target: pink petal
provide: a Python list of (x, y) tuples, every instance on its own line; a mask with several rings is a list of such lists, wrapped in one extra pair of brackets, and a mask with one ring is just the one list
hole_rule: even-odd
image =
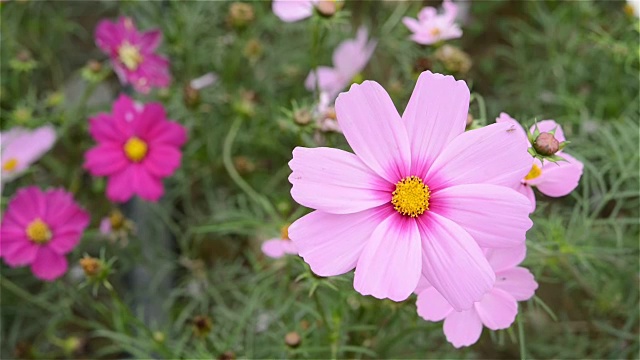
[(301, 205), (326, 212), (337, 214), (355, 213), (390, 202), (394, 186), (381, 178), (371, 170), (355, 155), (338, 149), (328, 148), (310, 148), (296, 147), (293, 152), (293, 159), (288, 163), (293, 173), (288, 177), (292, 185), (291, 196)]
[(134, 166), (133, 180), (134, 184), (133, 185), (136, 193), (143, 199), (148, 201), (157, 202), (164, 193), (163, 181), (153, 176), (142, 166)]
[(151, 146), (149, 152), (142, 164), (152, 176), (160, 178), (170, 176), (180, 167), (182, 154), (177, 148), (163, 145)]
[(340, 94), (336, 101), (335, 108), (340, 126), (348, 142), (356, 154), (362, 161), (379, 175), (394, 184), (409, 174), (411, 157), (409, 140), (406, 129), (399, 116), (392, 101), (387, 93), (378, 83), (371, 81), (365, 81), (361, 85), (353, 84), (348, 92)]
[(145, 104), (143, 109), (136, 121), (132, 123), (135, 133), (140, 136), (146, 139), (150, 139), (152, 137), (146, 136), (158, 123), (166, 121), (166, 113), (164, 107), (159, 103), (149, 103)]
[(3, 241), (2, 244), (3, 249), (2, 252), (5, 263), (11, 267), (25, 266), (32, 263), (36, 257), (40, 246), (27, 239), (26, 235), (23, 235), (22, 238), (16, 241), (9, 242)]
[(444, 322), (443, 330), (447, 339), (454, 347), (458, 348), (472, 345), (479, 340), (483, 326), (481, 321), (478, 315), (474, 309), (458, 312), (455, 311), (448, 315)]
[(51, 228), (54, 233), (75, 232), (82, 232), (88, 225), (90, 221), (90, 217), (88, 213), (78, 206), (73, 199), (71, 194), (62, 189), (57, 189), (48, 191), (47, 206), (47, 212), (43, 219)]
[(111, 221), (109, 217), (104, 217), (106, 218), (102, 218), (102, 219), (99, 226), (99, 230), (101, 234), (106, 235), (110, 234), (112, 230), (111, 223)]
[[(537, 123), (537, 127), (540, 132), (550, 132), (555, 129), (556, 129), (554, 136), (559, 142), (567, 141), (563, 132), (562, 127), (553, 120), (544, 120)], [(535, 124), (530, 127), (530, 132), (533, 133), (536, 125)]]
[(536, 207), (536, 203), (535, 194), (533, 190), (530, 186), (525, 183), (521, 183), (516, 186), (516, 190), (521, 194), (527, 197), (531, 205), (529, 212), (532, 213), (535, 211)]
[(102, 113), (95, 116), (89, 119), (89, 131), (91, 135), (96, 141), (103, 142), (108, 142), (123, 143), (127, 140), (118, 130), (115, 126), (115, 122), (111, 115)]
[(465, 132), (457, 137), (440, 153), (427, 173), (425, 182), (434, 190), (449, 186), (465, 184), (484, 183), (514, 187), (527, 175), (533, 165), (533, 159), (527, 151), (526, 145), (521, 142), (521, 138), (515, 132), (510, 130), (511, 125), (504, 123), (497, 123), (478, 129)]
[(526, 244), (523, 242), (522, 244), (508, 248), (502, 248), (486, 249), (485, 254), (486, 258), (496, 274), (501, 271), (514, 268), (524, 260), (526, 256)]
[(411, 173), (422, 178), (438, 155), (453, 139), (464, 132), (468, 113), (470, 93), (465, 81), (457, 81), (451, 76), (445, 76), (427, 71), (420, 75), (406, 109), (402, 116), (402, 120), (406, 125), (408, 134), (410, 134), (412, 164)]
[(495, 330), (506, 329), (514, 322), (518, 311), (517, 301), (510, 295), (504, 291), (497, 288), (494, 288), (483, 297), (481, 301), (476, 303), (475, 306), (476, 311), (482, 322), (488, 329)]
[(319, 276), (334, 276), (346, 273), (355, 267), (362, 250), (376, 227), (382, 220), (391, 215), (394, 210), (385, 205), (377, 208), (357, 213), (344, 215), (335, 215), (319, 211), (315, 211), (295, 221), (288, 229), (290, 238), (294, 243), (298, 250), (299, 255), (310, 265), (312, 271)]
[(133, 175), (133, 166), (129, 166), (121, 172), (111, 175), (108, 180), (107, 185), (107, 189), (106, 194), (108, 199), (114, 202), (118, 202), (123, 203), (127, 201), (132, 197), (134, 192)]
[[(332, 59), (334, 67), (341, 75), (341, 79), (350, 81), (365, 68), (376, 47), (376, 41), (368, 41), (368, 32), (366, 28), (362, 26), (358, 30), (357, 35), (355, 39), (348, 39), (341, 42), (334, 51)], [(343, 83), (342, 86), (348, 85), (348, 83)]]
[(262, 244), (261, 249), (265, 255), (274, 258), (279, 258), (287, 254), (297, 254), (296, 250), (295, 245), (292, 241), (288, 240), (280, 239), (272, 239), (266, 241)]
[(457, 224), (433, 212), (430, 212), (418, 218), (417, 224), (421, 234), (423, 261), (422, 270), (423, 274), (434, 287), (453, 307), (457, 311), (470, 309), (475, 301), (479, 301), (485, 293), (492, 288), (495, 280), (494, 273), (479, 247), (472, 237)]
[(50, 249), (59, 254), (62, 255), (66, 254), (70, 252), (77, 246), (80, 241), (82, 236), (82, 232), (72, 231), (61, 233), (55, 233), (50, 243), (47, 245)]
[(418, 315), (426, 320), (436, 322), (445, 319), (454, 309), (438, 291), (435, 288), (431, 287), (418, 294), (417, 303), (416, 301)]
[(324, 66), (319, 66), (316, 70), (309, 73), (305, 81), (305, 87), (310, 91), (315, 91), (317, 84), (317, 89), (321, 92), (326, 92), (330, 98), (334, 98), (341, 90), (349, 84), (340, 75), (336, 69)]
[(557, 154), (564, 158), (568, 162), (560, 162), (556, 163), (546, 162), (543, 166), (541, 175), (537, 178), (528, 181), (528, 185), (535, 185), (539, 191), (548, 196), (553, 197), (559, 197), (567, 195), (577, 187), (583, 172), (583, 163), (566, 153)]
[(432, 212), (439, 214), (456, 223), (467, 231), (481, 247), (511, 247), (524, 243), (526, 231), (532, 227), (533, 223), (529, 218), (530, 202), (527, 198), (516, 191), (507, 187), (487, 184), (476, 184), (454, 186), (433, 192), (431, 198), (431, 208)]
[(106, 176), (123, 171), (131, 162), (126, 157), (124, 153), (123, 146), (117, 143), (110, 142), (106, 143), (99, 143), (96, 147), (92, 148), (85, 153), (85, 160), (83, 167), (89, 171), (93, 176)]
[(509, 114), (502, 112), (496, 120), (496, 123), (506, 123), (510, 125), (509, 129), (512, 133), (516, 133), (521, 139), (520, 141), (528, 147), (531, 146), (529, 141), (528, 136), (525, 130), (522, 126), (516, 119), (512, 118)]
[(139, 41), (140, 46), (146, 51), (152, 52), (158, 47), (162, 40), (162, 34), (159, 29), (150, 30), (145, 32), (141, 34)]
[(272, 3), (272, 9), (275, 15), (285, 22), (295, 22), (310, 17), (313, 13), (314, 6), (312, 1), (308, 0), (274, 0)]
[(6, 213), (11, 215), (14, 218), (18, 224), (27, 225), (36, 218), (43, 217), (46, 213), (46, 198), (43, 192), (36, 186), (29, 186), (19, 190), (12, 200), (9, 202)]
[(108, 54), (115, 50), (120, 43), (121, 39), (114, 23), (108, 20), (103, 20), (98, 23), (95, 33), (95, 38), (96, 44), (101, 50)]
[(404, 301), (415, 289), (419, 280), (422, 266), (420, 236), (415, 219), (404, 217), (398, 214), (392, 214), (378, 225), (364, 248), (356, 266), (354, 281), (354, 288), (363, 295), (371, 295), (380, 299), (388, 298), (394, 301)]
[(421, 276), (419, 280), (415, 290), (414, 291), (415, 294), (418, 294), (423, 291), (427, 289), (432, 287), (432, 286), (424, 276)]
[(502, 271), (496, 274), (496, 283), (495, 287), (505, 291), (515, 298), (518, 301), (525, 301), (531, 298), (538, 287), (538, 285), (530, 271), (528, 269), (520, 267), (516, 267), (514, 268)]
[(187, 132), (185, 127), (175, 122), (169, 121), (162, 121), (155, 124), (155, 125), (147, 135), (152, 144), (158, 144), (169, 145), (175, 147), (181, 147), (187, 140)]
[(421, 26), (419, 22), (416, 19), (408, 17), (403, 17), (402, 20), (403, 23), (411, 32), (416, 33), (421, 31)]
[(52, 250), (45, 246), (40, 247), (36, 258), (32, 264), (31, 267), (33, 274), (39, 279), (47, 281), (52, 281), (61, 276), (67, 271), (68, 265), (66, 258), (62, 255), (58, 254)]

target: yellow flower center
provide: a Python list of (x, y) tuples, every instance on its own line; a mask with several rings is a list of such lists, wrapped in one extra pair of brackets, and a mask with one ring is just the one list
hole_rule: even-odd
[(127, 141), (124, 146), (124, 151), (126, 155), (131, 161), (135, 162), (139, 162), (144, 159), (148, 151), (148, 144), (139, 138), (134, 136)]
[(133, 71), (137, 69), (140, 64), (143, 60), (143, 58), (138, 48), (138, 47), (132, 45), (125, 41), (118, 49), (118, 55), (120, 60), (128, 69)]
[(3, 170), (9, 172), (13, 171), (18, 165), (18, 160), (15, 158), (11, 158), (6, 161), (5, 162), (2, 167)]
[(440, 35), (441, 34), (441, 30), (438, 28), (434, 28), (430, 30), (430, 34), (434, 37), (436, 37)]
[(542, 171), (540, 167), (535, 164), (534, 163), (529, 173), (525, 176), (525, 180), (530, 180), (534, 179), (538, 177), (542, 174)]
[(290, 240), (289, 237), (288, 233), (288, 229), (289, 225), (284, 225), (281, 229), (281, 239), (286, 240)]
[(110, 222), (112, 230), (118, 230), (122, 228), (124, 224), (125, 219), (123, 215), (120, 211), (116, 210), (112, 211), (109, 217)]
[(393, 191), (391, 203), (394, 205), (394, 209), (403, 215), (407, 215), (414, 218), (422, 214), (427, 210), (429, 210), (430, 191), (428, 186), (423, 183), (421, 178), (414, 176), (410, 176), (404, 178), (397, 183), (395, 191)]
[(52, 237), (52, 233), (48, 225), (44, 222), (41, 219), (37, 218), (28, 225), (26, 231), (27, 237), (32, 241), (38, 244), (44, 244), (50, 241)]
[(634, 16), (635, 14), (635, 10), (633, 6), (634, 5), (628, 4), (627, 3), (624, 7), (624, 12), (629, 16)]

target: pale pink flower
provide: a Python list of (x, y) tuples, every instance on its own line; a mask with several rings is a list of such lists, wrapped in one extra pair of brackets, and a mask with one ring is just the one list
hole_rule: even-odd
[(289, 22), (296, 22), (312, 16), (315, 5), (319, 0), (273, 0), (272, 5), (272, 10), (276, 16), (278, 16), (282, 21)]
[[(554, 163), (549, 161), (542, 162), (538, 159), (532, 159), (531, 171), (520, 181), (516, 184), (515, 188), (529, 199), (532, 205), (531, 212), (535, 211), (536, 205), (535, 195), (532, 187), (535, 187), (542, 193), (551, 197), (560, 197), (565, 196), (572, 192), (577, 187), (583, 172), (583, 163), (564, 151), (560, 151), (555, 154), (567, 160)], [(505, 113), (501, 113), (495, 122), (509, 124), (517, 135), (531, 146), (529, 142), (525, 131), (519, 122)], [(540, 132), (549, 132), (556, 129), (554, 136), (560, 143), (566, 140), (561, 126), (552, 120), (544, 120), (536, 123)], [(535, 125), (530, 128), (530, 132), (533, 133), (535, 129)]]
[(326, 92), (330, 99), (334, 99), (343, 89), (353, 83), (353, 79), (357, 75), (364, 69), (372, 55), (376, 47), (377, 42), (373, 40), (368, 40), (368, 33), (366, 28), (360, 27), (357, 33), (356, 38), (343, 41), (336, 49), (333, 54), (333, 67), (321, 66), (314, 71), (310, 72), (305, 82), (306, 88), (310, 91), (314, 91), (317, 87), (320, 92)]
[(487, 260), (495, 272), (496, 280), (494, 287), (469, 309), (457, 312), (435, 288), (430, 286), (424, 278), (421, 282), (422, 288), (417, 289), (418, 299), (416, 304), (418, 314), (426, 320), (435, 322), (444, 320), (443, 328), (447, 340), (457, 348), (471, 345), (477, 342), (481, 334), (483, 325), (492, 330), (506, 329), (514, 322), (518, 311), (518, 301), (524, 301), (531, 298), (538, 286), (529, 270), (516, 266), (524, 260), (526, 253), (526, 246), (523, 244), (513, 248), (503, 249), (494, 249), (486, 251)]
[(68, 265), (65, 255), (70, 252), (77, 246), (90, 219), (88, 213), (81, 208), (75, 203), (71, 194), (61, 189), (55, 189), (44, 192), (36, 187), (29, 187), (19, 190), (9, 203), (0, 226), (0, 254), (6, 263), (11, 267), (16, 267), (30, 265), (34, 275), (42, 280), (51, 281), (61, 276), (67, 271)]
[(336, 276), (355, 269), (354, 288), (362, 294), (402, 301), (416, 289), (421, 273), (458, 310), (468, 309), (494, 286), (495, 275), (479, 247), (511, 247), (522, 243), (532, 223), (528, 216), (529, 200), (508, 186), (522, 179), (532, 165), (525, 146), (507, 131), (509, 125), (495, 124), (465, 133), (470, 94), (466, 82), (427, 71), (421, 74), (405, 111), (401, 118), (388, 94), (378, 83), (370, 81), (352, 85), (348, 92), (340, 94), (336, 101), (336, 110), (341, 129), (355, 154), (332, 148), (296, 148), (289, 164), (292, 170), (289, 180), (293, 185), (291, 195), (301, 205), (317, 210), (303, 217), (290, 226), (289, 233), (299, 253), (319, 276)]
[(411, 39), (417, 43), (427, 45), (437, 43), (441, 41), (459, 38), (462, 36), (462, 31), (456, 21), (458, 10), (458, 6), (450, 0), (445, 0), (442, 5), (443, 11), (439, 15), (436, 8), (432, 7), (424, 7), (419, 13), (417, 19), (406, 17), (403, 18), (403, 23), (413, 32)]
[(164, 192), (162, 179), (172, 175), (180, 165), (182, 153), (179, 148), (187, 141), (186, 129), (181, 125), (167, 119), (164, 107), (159, 103), (151, 103), (137, 106), (128, 96), (122, 95), (114, 102), (112, 114), (101, 113), (90, 119), (89, 131), (98, 144), (85, 153), (85, 162), (83, 166), (94, 176), (108, 176), (106, 196), (114, 202), (125, 202), (136, 194), (145, 200), (158, 201)]
[(36, 161), (52, 148), (56, 140), (56, 132), (53, 126), (48, 125), (32, 130), (19, 127), (13, 128), (6, 132), (2, 132), (0, 136), (1, 161), (0, 191), (5, 183), (9, 182), (22, 174), (28, 169), (30, 165)]
[(298, 254), (294, 243), (289, 239), (288, 230), (288, 226), (283, 226), (281, 229), (281, 233), (279, 238), (270, 239), (262, 243), (261, 248), (264, 254), (272, 258), (278, 258), (282, 257), (287, 254)]
[(162, 40), (161, 30), (152, 30), (144, 32), (138, 32), (132, 19), (127, 17), (120, 17), (116, 23), (108, 20), (101, 20), (96, 29), (95, 40), (98, 47), (105, 53), (110, 56), (112, 65), (122, 84), (131, 84), (135, 90), (141, 93), (148, 93), (153, 87), (164, 88), (168, 87), (171, 81), (169, 69), (169, 61), (164, 57), (155, 53)]
[(317, 124), (321, 131), (326, 132), (341, 132), (337, 119), (336, 120), (335, 108), (328, 93), (324, 92), (320, 92), (319, 101), (317, 106), (314, 112), (314, 116), (316, 120)]

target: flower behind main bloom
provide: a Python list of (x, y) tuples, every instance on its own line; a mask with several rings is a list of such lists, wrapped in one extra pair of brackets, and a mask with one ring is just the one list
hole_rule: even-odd
[(458, 6), (449, 0), (445, 0), (442, 5), (443, 11), (440, 15), (434, 7), (424, 7), (419, 13), (417, 19), (406, 17), (402, 19), (404, 24), (413, 32), (411, 39), (419, 44), (426, 45), (430, 45), (441, 41), (459, 38), (462, 36), (462, 31), (456, 22), (455, 23), (458, 11)]
[(136, 105), (128, 96), (122, 95), (114, 102), (112, 114), (100, 114), (90, 119), (89, 131), (98, 144), (86, 153), (84, 166), (93, 176), (108, 176), (107, 197), (114, 202), (125, 202), (136, 194), (145, 200), (158, 201), (164, 192), (162, 179), (172, 175), (180, 165), (181, 157), (180, 147), (187, 141), (186, 129), (178, 123), (167, 120), (165, 110), (160, 103), (151, 103), (144, 105)]
[(512, 247), (525, 241), (525, 232), (533, 225), (528, 216), (530, 203), (525, 197), (507, 186), (524, 177), (531, 166), (531, 158), (524, 143), (510, 133), (508, 124), (494, 124), (480, 129), (464, 132), (468, 111), (470, 94), (466, 82), (427, 71), (421, 74), (405, 111), (401, 118), (387, 92), (376, 82), (366, 81), (360, 85), (355, 84), (336, 99), (337, 120), (355, 154), (332, 148), (296, 148), (289, 164), (291, 168), (292, 197), (301, 205), (317, 210), (292, 223), (288, 232), (299, 253), (319, 276), (335, 276), (355, 269), (354, 288), (362, 294), (402, 301), (415, 290), (421, 274), (458, 310), (468, 309), (494, 286), (495, 275), (479, 247)]

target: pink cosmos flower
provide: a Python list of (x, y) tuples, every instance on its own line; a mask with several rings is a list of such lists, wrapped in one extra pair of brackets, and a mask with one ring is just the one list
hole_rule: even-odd
[[(549, 161), (542, 163), (539, 159), (534, 159), (530, 171), (521, 181), (517, 183), (516, 188), (519, 192), (528, 197), (532, 205), (531, 212), (535, 211), (536, 205), (535, 196), (532, 186), (537, 187), (540, 192), (551, 197), (560, 197), (565, 196), (572, 192), (577, 187), (583, 171), (583, 163), (576, 159), (572, 156), (565, 152), (560, 151), (555, 154), (567, 160), (554, 163)], [(545, 120), (537, 123), (538, 128), (540, 132), (548, 132), (556, 129), (554, 137), (561, 143), (566, 140), (563, 132), (561, 126), (552, 120)], [(495, 122), (510, 124), (524, 141), (531, 146), (527, 138), (526, 132), (519, 122), (505, 113), (501, 113)], [(536, 126), (531, 126), (530, 133), (534, 132)]]
[(417, 20), (409, 17), (403, 17), (403, 23), (413, 32), (411, 39), (417, 43), (425, 45), (429, 45), (446, 40), (460, 38), (463, 32), (455, 21), (458, 11), (458, 6), (449, 0), (445, 0), (442, 5), (443, 10), (440, 15), (434, 7), (425, 7), (419, 12)]
[(98, 144), (86, 153), (84, 166), (93, 176), (108, 176), (106, 195), (113, 202), (125, 202), (136, 194), (145, 200), (156, 201), (164, 194), (162, 179), (172, 175), (180, 165), (181, 159), (180, 147), (187, 141), (186, 129), (177, 123), (167, 120), (165, 111), (161, 103), (151, 103), (144, 105), (137, 105), (127, 96), (121, 95), (114, 104), (112, 114), (101, 113), (90, 119), (89, 131)]
[(281, 230), (281, 234), (280, 238), (276, 238), (270, 239), (266, 241), (262, 244), (261, 249), (264, 254), (272, 258), (278, 258), (282, 257), (287, 254), (297, 254), (297, 250), (294, 243), (289, 239), (288, 234), (288, 226), (284, 226)]
[(127, 17), (120, 17), (116, 23), (108, 20), (102, 20), (97, 27), (95, 37), (97, 46), (105, 53), (110, 56), (113, 67), (122, 84), (132, 84), (135, 90), (141, 93), (148, 93), (152, 87), (167, 88), (172, 80), (169, 71), (169, 62), (166, 58), (155, 53), (162, 39), (160, 30), (152, 30), (145, 32), (139, 32), (136, 28), (133, 20)]
[(73, 250), (80, 241), (83, 231), (89, 225), (89, 214), (75, 203), (71, 194), (62, 189), (55, 189), (44, 192), (36, 187), (28, 187), (20, 190), (9, 203), (0, 226), (0, 255), (10, 267), (16, 267), (30, 265), (34, 275), (42, 280), (51, 281), (61, 276), (67, 271), (68, 265), (65, 255)]
[(313, 92), (316, 88), (316, 81), (319, 91), (327, 93), (330, 99), (334, 99), (338, 94), (342, 90), (353, 82), (353, 78), (364, 69), (372, 55), (376, 47), (377, 42), (372, 40), (368, 41), (368, 33), (366, 28), (360, 27), (357, 33), (356, 38), (343, 41), (336, 49), (333, 54), (333, 68), (324, 66), (320, 66), (314, 71), (310, 72), (305, 82), (306, 89)]
[(506, 249), (493, 249), (486, 252), (488, 261), (496, 274), (496, 282), (493, 288), (483, 296), (481, 300), (475, 303), (472, 308), (461, 312), (456, 312), (443, 296), (433, 287), (429, 286), (428, 281), (422, 279), (421, 283), (422, 287), (418, 289), (417, 311), (420, 316), (426, 320), (435, 322), (444, 320), (444, 332), (448, 341), (458, 348), (476, 343), (480, 337), (483, 325), (492, 330), (506, 329), (514, 322), (518, 309), (517, 301), (530, 300), (538, 286), (533, 276), (527, 269), (516, 266), (524, 260), (526, 253), (526, 246), (523, 244), (517, 247)]
[(276, 16), (278, 16), (282, 21), (289, 22), (294, 22), (302, 20), (309, 17), (313, 14), (314, 7), (318, 0), (273, 0), (272, 5), (272, 10)]
[(319, 127), (321, 131), (326, 132), (341, 132), (339, 125), (336, 118), (335, 109), (328, 94), (325, 92), (321, 92), (319, 97), (319, 101), (317, 106), (314, 112), (314, 116)]
[(508, 186), (520, 180), (531, 167), (531, 157), (517, 136), (509, 132), (507, 124), (495, 124), (465, 133), (470, 94), (466, 82), (427, 71), (421, 74), (404, 113), (400, 116), (388, 94), (378, 83), (370, 81), (352, 85), (348, 92), (340, 94), (336, 101), (336, 113), (341, 128), (355, 154), (332, 148), (296, 148), (289, 164), (292, 170), (289, 180), (293, 185), (291, 196), (302, 205), (316, 210), (290, 225), (289, 234), (300, 254), (315, 273), (321, 276), (336, 276), (355, 269), (354, 288), (362, 294), (399, 301), (406, 299), (416, 288), (421, 274), (458, 310), (468, 309), (494, 286), (495, 275), (479, 247), (511, 247), (522, 243), (532, 223), (528, 216), (529, 200)]
[(56, 133), (53, 126), (47, 125), (36, 129), (30, 130), (25, 128), (17, 127), (0, 134), (1, 164), (0, 193), (4, 183), (11, 181), (22, 174), (28, 169), (30, 165), (36, 161), (52, 148), (56, 140)]

